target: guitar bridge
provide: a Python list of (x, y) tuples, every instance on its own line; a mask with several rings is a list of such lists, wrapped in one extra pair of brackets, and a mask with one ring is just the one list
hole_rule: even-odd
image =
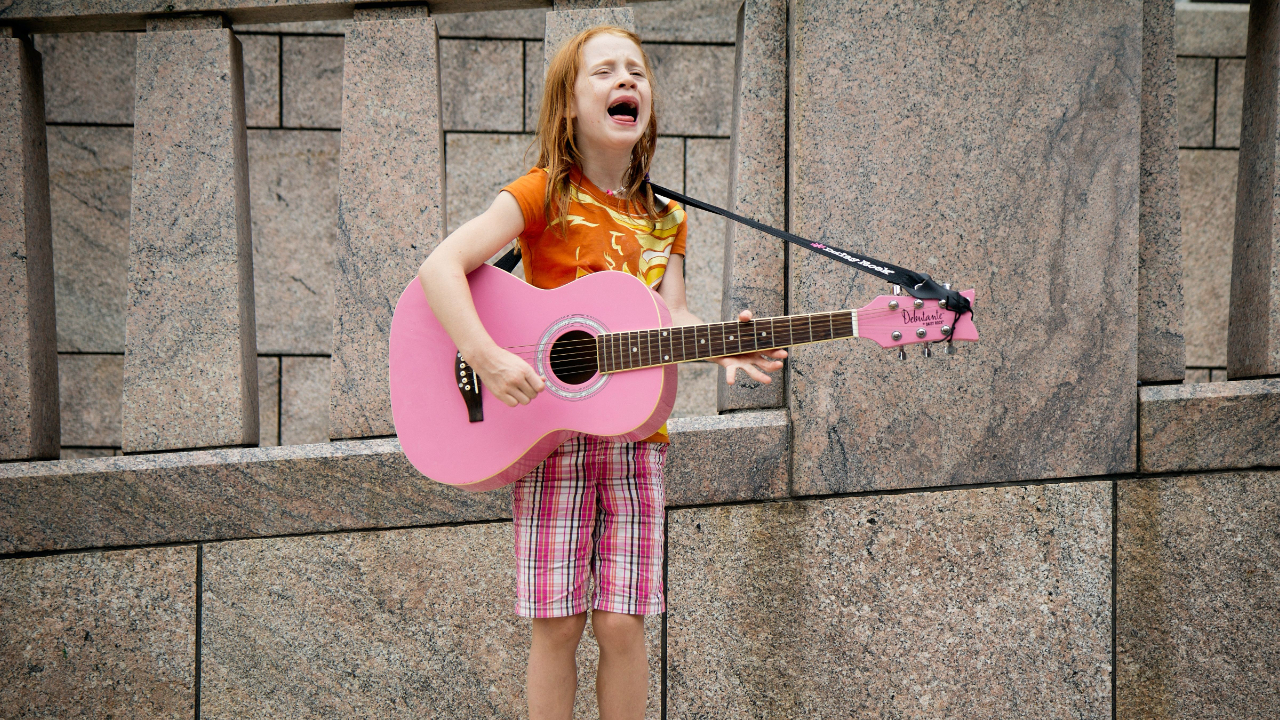
[(467, 408), (470, 422), (474, 423), (483, 421), (483, 410), (481, 390), (479, 377), (458, 352), (455, 358), (455, 371), (454, 376)]

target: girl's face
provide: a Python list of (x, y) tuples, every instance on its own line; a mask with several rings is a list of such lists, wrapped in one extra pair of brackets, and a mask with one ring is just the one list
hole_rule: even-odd
[(650, 119), (652, 92), (640, 48), (627, 38), (607, 33), (593, 37), (582, 46), (580, 63), (574, 89), (574, 100), (569, 115), (575, 122), (575, 131), (581, 143), (604, 150), (629, 151), (643, 135)]

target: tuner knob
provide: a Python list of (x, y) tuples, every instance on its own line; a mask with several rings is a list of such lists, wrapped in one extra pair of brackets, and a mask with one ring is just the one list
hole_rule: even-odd
[(926, 337), (927, 331), (925, 328), (918, 328), (915, 332), (916, 336), (922, 339)]
[(891, 300), (888, 304), (888, 309), (896, 311), (899, 307), (899, 303), (895, 300)]
[(922, 356), (927, 359), (932, 357), (932, 352), (931, 348), (929, 344), (923, 345)]
[(944, 348), (944, 353), (949, 356), (957, 355), (957, 348), (952, 344), (949, 341)]
[(901, 286), (896, 284), (892, 285), (892, 294), (895, 296), (900, 296), (902, 293)]
[(899, 347), (896, 354), (898, 360), (903, 362), (906, 358), (906, 354), (904, 350), (900, 347)]
[(891, 334), (892, 339), (895, 341), (901, 340), (903, 334), (899, 331), (893, 331)]
[(945, 336), (950, 336), (952, 331), (951, 326), (945, 325), (940, 328), (941, 333)]
[(914, 299), (913, 306), (917, 309), (921, 309), (923, 306), (923, 300), (919, 299)]

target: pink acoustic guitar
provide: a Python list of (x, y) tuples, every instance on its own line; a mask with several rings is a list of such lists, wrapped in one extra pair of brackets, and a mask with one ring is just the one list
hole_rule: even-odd
[[(390, 386), (394, 423), (404, 452), (413, 465), (430, 479), (471, 491), (490, 490), (509, 484), (531, 471), (560, 444), (574, 435), (590, 434), (636, 440), (651, 436), (667, 419), (675, 401), (677, 363), (850, 337), (865, 337), (884, 347), (955, 340), (978, 341), (971, 315), (949, 311), (937, 301), (922, 301), (906, 296), (881, 296), (858, 310), (675, 327), (661, 298), (633, 276), (622, 272), (596, 272), (555, 290), (540, 290), (499, 269), (484, 264), (468, 277), (479, 318), (496, 342), (528, 360), (547, 386), (529, 405), (510, 408), (485, 391), (431, 311), (416, 277), (404, 291), (396, 308), (390, 333)], [(961, 293), (972, 301), (975, 291)]]

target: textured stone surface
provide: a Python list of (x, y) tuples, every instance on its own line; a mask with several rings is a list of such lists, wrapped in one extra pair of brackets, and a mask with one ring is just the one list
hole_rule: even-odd
[(60, 451), (59, 460), (69, 460), (91, 458), (116, 456), (121, 454), (120, 449), (110, 448), (71, 448), (63, 447)]
[(254, 252), (254, 279), (258, 352), (263, 353), (324, 354), (331, 352), (339, 169), (340, 132), (329, 131), (256, 130), (248, 132), (248, 140)]
[(1176, 42), (1178, 54), (1223, 57), (1245, 57), (1246, 45), (1249, 8), (1247, 4), (1178, 2), (1176, 13)]
[(509, 492), (470, 493), (446, 487), (422, 476), (404, 458), (395, 439), (267, 448), (249, 448), (0, 465), (5, 492), (0, 499), (0, 553), (198, 541), (510, 518)]
[(238, 35), (243, 51), (244, 88), (246, 111), (246, 124), (251, 127), (279, 127), (281, 123), (280, 87), (281, 65), (281, 37), (274, 35)]
[(292, 445), (328, 442), (328, 395), (330, 359), (326, 357), (283, 357), (281, 371), (280, 417), (280, 445)]
[(343, 64), (343, 38), (327, 36), (284, 36), (281, 40), (281, 56), (283, 80), (282, 117), (284, 127), (337, 129), (342, 128)]
[(1094, 482), (705, 508), (670, 512), (668, 546), (669, 607), (667, 717), (946, 717), (1109, 717), (1111, 696), (1111, 482)]
[(395, 302), (430, 250), (443, 238), (445, 201), (437, 38), (431, 18), (353, 22), (348, 31), (343, 89), (343, 125), (340, 179), (330, 429), (333, 438), (391, 435), (393, 431), (387, 375), (388, 332)]
[(1280, 713), (1280, 594), (1280, 474), (1269, 471), (1118, 482), (1116, 556), (1116, 717), (1127, 719), (1273, 717)]
[(238, 24), (233, 26), (238, 32), (246, 31), (261, 33), (280, 33), (318, 35), (344, 35), (349, 21), (345, 20), (317, 20), (311, 21), (269, 23)]
[(259, 393), (259, 447), (271, 447), (280, 445), (280, 407), (281, 403), (280, 390), (280, 373), (281, 357), (258, 357)]
[(1240, 132), (1242, 115), (1244, 76), (1244, 61), (1239, 59), (1224, 59), (1218, 61), (1216, 114), (1215, 121), (1215, 147), (1226, 148), (1238, 148), (1240, 143)]
[(1186, 305), (1185, 328), (1187, 365), (1205, 367), (1225, 367), (1232, 250), (1235, 216), (1235, 202), (1238, 153), (1234, 151), (1184, 150), (1180, 152), (1181, 202), (1183, 224), (1184, 294)]
[(40, 57), (28, 39), (0, 38), (0, 189), (0, 274), (1, 302), (5, 308), (0, 327), (0, 385), (5, 389), (0, 397), (0, 459), (57, 458), (59, 434), (54, 279), (48, 184), (48, 172)]
[(678, 390), (671, 417), (676, 418), (690, 418), (716, 415), (716, 389), (721, 377), (721, 369), (714, 364), (703, 362), (691, 362), (678, 365)]
[[(690, 310), (705, 321), (716, 322), (721, 319), (722, 285), (724, 255), (725, 219), (693, 208), (688, 210), (688, 233), (685, 266), (686, 294)], [(685, 165), (685, 189), (689, 196), (723, 207), (728, 197), (730, 145), (729, 140), (691, 138), (686, 140)]]
[(196, 615), (195, 610), (196, 547), (175, 547), (4, 560), (0, 562), (0, 637), (0, 699), (7, 717), (132, 717), (190, 717), (194, 701)]
[(1210, 369), (1206, 368), (1188, 368), (1184, 377), (1183, 383), (1188, 384), (1201, 383), (1210, 381)]
[(1240, 143), (1240, 158), (1233, 253), (1227, 352), (1227, 371), (1233, 379), (1280, 375), (1280, 205), (1275, 194), (1280, 185), (1280, 5), (1261, 3), (1250, 12), (1248, 47), (1250, 51), (1246, 64)]
[(1177, 110), (1179, 126), (1179, 147), (1213, 147), (1215, 60), (1211, 58), (1191, 58), (1181, 57), (1176, 60)]
[(441, 114), (444, 130), (473, 130), (511, 132), (521, 132), (523, 123), (521, 103), (515, 100), (522, 95), (523, 57), (523, 43), (515, 40), (442, 40), (440, 44)]
[(258, 421), (253, 277), (240, 45), (228, 29), (147, 33), (139, 39), (126, 330), (123, 447), (126, 452), (258, 443)]
[[(828, 343), (797, 348), (790, 359), (791, 415), (794, 426), (793, 490), (803, 494), (1112, 473), (1136, 468), (1135, 447), (1139, 104), (1141, 5), (1136, 2), (1102, 5), (1074, 1), (1053, 7), (1031, 4), (1014, 13), (1000, 3), (980, 3), (970, 15), (950, 16), (931, 4), (883, 16), (873, 2), (834, 7), (821, 1), (792, 7), (791, 229), (803, 236), (889, 260), (977, 292), (976, 322), (984, 340), (926, 362), (917, 349), (905, 363), (872, 343)], [(888, 291), (886, 284), (810, 252), (790, 253), (790, 312), (801, 313), (859, 306)], [(1078, 298), (1071, 309), (1051, 298)]]
[[(529, 623), (511, 611), (515, 596), (510, 524), (495, 523), (457, 527), (234, 542), (206, 547), (203, 565), (205, 574), (201, 716), (207, 718), (298, 718), (352, 713), (397, 718), (430, 716), (516, 718), (525, 715), (524, 674), (529, 643)], [(589, 630), (579, 651), (579, 691), (574, 717), (595, 718), (594, 676), (597, 654)], [(648, 717), (659, 717), (661, 622), (655, 615), (646, 624), (651, 667)]]
[(536, 132), (545, 80), (545, 74), (544, 43), (540, 42), (524, 42), (525, 83), (524, 90), (525, 120), (524, 129), (529, 132)]
[(695, 135), (729, 137), (733, 103), (732, 97), (735, 50), (730, 46), (722, 46), (644, 43), (653, 68), (660, 133), (666, 135)]
[[(562, 44), (583, 30), (598, 25), (609, 24), (635, 31), (635, 23), (633, 9), (629, 7), (600, 7), (592, 9), (560, 9), (546, 14), (543, 53), (544, 60), (542, 76), (545, 77), (546, 68), (551, 59)], [(647, 45), (646, 50), (653, 52)]]
[(81, 446), (117, 448), (121, 446), (121, 422), (123, 379), (123, 355), (64, 354), (59, 356), (59, 382), (61, 433), (61, 444), (65, 446)]
[(686, 189), (686, 142), (685, 138), (659, 137), (656, 144), (655, 154), (650, 167), (650, 175), (653, 182), (661, 186), (681, 192)]
[(1139, 395), (1141, 470), (1145, 472), (1186, 471), (1280, 465), (1280, 379), (1141, 387)]
[(47, 128), (49, 167), (49, 179), (58, 339), (59, 351), (102, 353), (124, 353), (133, 128), (56, 126)]
[(735, 18), (742, 0), (664, 0), (655, 2), (638, 2), (633, 6), (637, 31), (643, 42), (705, 42), (730, 44), (735, 41)]
[[(781, 0), (753, 0), (744, 4), (738, 22), (729, 188), (729, 209), (775, 227), (786, 227), (786, 104), (787, 78), (786, 3)], [(743, 308), (751, 308), (758, 317), (785, 315), (786, 244), (777, 239), (733, 223), (725, 223), (722, 318), (727, 319)], [(719, 410), (783, 406), (785, 399), (784, 375), (779, 375), (772, 384), (764, 384), (740, 377), (735, 385), (717, 384)]]
[(44, 86), (46, 98), (46, 118), (48, 122), (125, 124), (133, 123), (134, 99), (134, 75), (137, 33), (75, 33), (36, 35), (33, 39), (44, 60)]
[(435, 18), (440, 36), (444, 38), (460, 37), (473, 38), (479, 37), (492, 38), (540, 40), (544, 37), (546, 8), (496, 11), (473, 13), (452, 13), (439, 15)]
[(447, 232), (451, 233), (463, 224), (486, 210), (505, 186), (526, 173), (537, 161), (537, 147), (531, 144), (535, 137), (523, 134), (451, 133), (446, 136), (447, 178)]
[(669, 421), (672, 442), (666, 468), (666, 500), (669, 507), (697, 504), (783, 498), (787, 496), (790, 443), (787, 415), (783, 410), (737, 412), (718, 416), (680, 418)]
[(1137, 377), (1140, 382), (1182, 380), (1185, 365), (1184, 318), (1180, 213), (1179, 202), (1177, 88), (1174, 61), (1174, 0), (1143, 0), (1143, 49), (1141, 119), (1138, 301)]

